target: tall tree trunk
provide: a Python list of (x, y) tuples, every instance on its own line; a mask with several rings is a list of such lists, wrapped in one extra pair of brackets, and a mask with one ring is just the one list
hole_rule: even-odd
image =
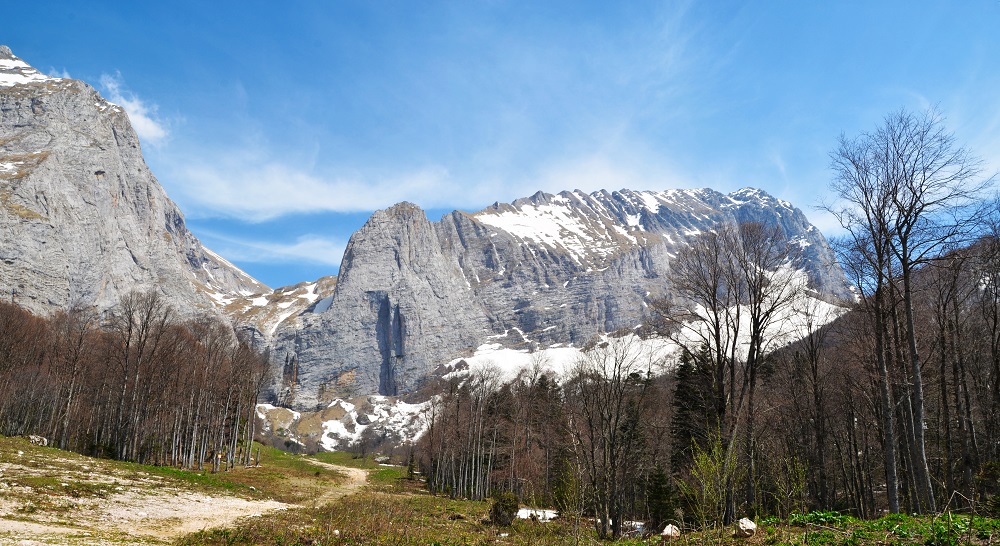
[[(911, 393), (911, 402), (913, 414), (913, 422), (914, 452), (916, 459), (914, 463), (915, 469), (914, 476), (917, 482), (917, 488), (922, 498), (919, 513), (936, 513), (936, 506), (927, 458), (925, 443), (924, 427), (925, 423), (924, 408), (924, 394), (920, 359), (916, 339), (916, 333), (912, 299), (911, 274), (908, 264), (903, 263), (903, 295), (910, 362), (912, 386)], [(908, 255), (904, 240), (903, 245), (903, 255)]]
[(890, 391), (890, 382), (886, 357), (887, 352), (885, 345), (886, 326), (883, 311), (883, 301), (885, 297), (882, 289), (877, 289), (875, 296), (875, 353), (879, 376), (880, 403), (882, 418), (884, 463), (887, 491), (887, 501), (889, 513), (899, 514), (898, 482), (895, 447), (896, 443), (894, 417), (894, 408)]

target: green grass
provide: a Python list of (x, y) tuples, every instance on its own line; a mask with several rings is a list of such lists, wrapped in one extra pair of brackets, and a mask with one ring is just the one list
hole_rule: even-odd
[(212, 472), (208, 469), (200, 471), (91, 458), (50, 447), (33, 446), (26, 439), (0, 437), (0, 462), (8, 462), (39, 470), (40, 475), (30, 476), (7, 475), (3, 478), (11, 485), (31, 486), (35, 493), (45, 495), (59, 495), (65, 493), (75, 497), (100, 496), (111, 493), (112, 486), (85, 480), (85, 474), (94, 472), (147, 487), (159, 487), (168, 486), (204, 492), (233, 494), (248, 498), (271, 499), (292, 503), (302, 502), (319, 494), (322, 490), (342, 483), (345, 477), (342, 473), (314, 463), (308, 457), (287, 453), (270, 447), (260, 446), (260, 466), (252, 468), (237, 467), (229, 471)]
[[(381, 492), (368, 490), (320, 508), (283, 514), (280, 521), (263, 518), (248, 520), (236, 528), (208, 531), (189, 536), (177, 543), (184, 546), (243, 544), (317, 545), (338, 544), (447, 545), (608, 544), (597, 539), (589, 521), (583, 518), (578, 528), (572, 518), (543, 523), (519, 520), (509, 527), (496, 527), (486, 521), (490, 503), (448, 499), (415, 492)], [(745, 546), (778, 545), (808, 546), (909, 545), (945, 546), (1000, 544), (1000, 520), (955, 515), (931, 517), (894, 515), (874, 520), (859, 520), (828, 511), (792, 516), (793, 523), (778, 521), (762, 523), (755, 537), (747, 539), (732, 538), (732, 528), (685, 533), (674, 545), (738, 545)], [(658, 544), (658, 537), (621, 539), (616, 545)]]
[(934, 516), (912, 516), (904, 514), (890, 514), (874, 520), (861, 520), (834, 512), (814, 512), (807, 514), (793, 514), (786, 523), (773, 521), (764, 522), (769, 533), (783, 535), (780, 541), (770, 542), (776, 544), (803, 544), (818, 545), (919, 544), (934, 546), (948, 546), (990, 544), (1000, 542), (1000, 520), (962, 514), (946, 513)]
[(383, 491), (403, 491), (413, 489), (414, 482), (409, 481), (407, 467), (395, 466), (384, 466), (376, 462), (371, 457), (361, 458), (345, 452), (321, 452), (314, 455), (317, 460), (331, 464), (367, 470), (369, 485)]
[[(245, 519), (233, 528), (204, 531), (179, 539), (178, 545), (272, 544), (285, 546), (342, 544), (447, 545), (607, 544), (597, 540), (590, 520), (569, 518), (543, 523), (519, 520), (509, 527), (497, 527), (488, 522), (489, 503), (430, 496), (417, 481), (407, 479), (406, 467), (382, 466), (369, 459), (355, 458), (349, 453), (323, 453), (311, 458), (261, 447), (261, 467), (214, 474), (88, 458), (51, 448), (32, 446), (24, 439), (0, 437), (0, 461), (33, 468), (31, 475), (8, 472), (0, 480), (17, 489), (16, 507), (10, 517), (28, 519), (42, 515), (71, 519), (75, 501), (102, 498), (114, 493), (124, 483), (130, 490), (165, 486), (208, 492), (224, 492), (244, 497), (267, 498), (300, 503), (301, 508)], [(835, 512), (825, 511), (761, 520), (756, 536), (748, 539), (732, 539), (732, 528), (685, 533), (675, 544), (828, 546), (901, 545), (952, 546), (1000, 544), (1000, 520), (951, 514), (928, 517), (890, 515), (874, 520), (860, 520)], [(316, 462), (366, 469), (370, 484), (360, 492), (319, 506), (305, 502), (319, 497), (344, 480), (342, 474)], [(634, 538), (614, 543), (627, 545), (656, 544), (658, 537), (644, 539)], [(91, 471), (105, 476), (99, 483), (86, 478)], [(8, 487), (3, 493), (10, 496), (15, 488)]]
[[(423, 494), (404, 494), (367, 491), (344, 498), (323, 508), (284, 514), (280, 522), (264, 518), (254, 518), (233, 529), (212, 530), (191, 535), (177, 543), (183, 546), (245, 544), (277, 544), (284, 545), (331, 544), (364, 545), (391, 544), (396, 545), (575, 544), (572, 522), (542, 524), (528, 521), (517, 521), (512, 527), (496, 527), (486, 521), (489, 503), (457, 500)], [(592, 538), (586, 538), (593, 533), (586, 528), (582, 544), (597, 544)], [(636, 544), (645, 542), (621, 542), (618, 544)]]
[(344, 481), (344, 475), (334, 470), (312, 463), (309, 457), (287, 453), (271, 447), (260, 446), (260, 465), (252, 468), (236, 468), (229, 472), (190, 471), (169, 467), (146, 467), (142, 465), (135, 465), (146, 471), (161, 476), (183, 481), (195, 488), (204, 488), (210, 490), (219, 490), (257, 498), (267, 498), (292, 503), (299, 503), (317, 495), (320, 490), (340, 484)]

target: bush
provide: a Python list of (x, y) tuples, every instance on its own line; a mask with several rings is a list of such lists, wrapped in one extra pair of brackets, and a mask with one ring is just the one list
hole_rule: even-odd
[(490, 510), (490, 521), (494, 524), (500, 526), (510, 526), (514, 519), (518, 510), (518, 500), (511, 492), (503, 492), (495, 495)]

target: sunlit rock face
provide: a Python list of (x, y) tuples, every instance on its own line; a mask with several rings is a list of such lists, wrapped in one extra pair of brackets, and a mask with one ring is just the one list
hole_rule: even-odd
[(134, 290), (156, 290), (183, 315), (219, 309), (219, 300), (269, 289), (208, 250), (187, 230), (183, 216), (145, 165), (138, 138), (122, 108), (103, 99), (92, 87), (78, 80), (47, 77), (14, 55), (8, 47), (0, 46), (0, 292), (24, 307), (41, 315), (76, 304), (109, 308), (124, 294)]
[(824, 237), (798, 209), (759, 190), (747, 188), (727, 195), (711, 190), (565, 192), (555, 195), (541, 193), (507, 204), (497, 204), (473, 214), (455, 211), (432, 224), (415, 205), (404, 203), (376, 213), (350, 240), (329, 305), (282, 323), (275, 334), (272, 353), (277, 369), (272, 395), (303, 410), (322, 407), (337, 397), (368, 393), (392, 395), (413, 391), (441, 364), (470, 353), (486, 341), (527, 349), (563, 344), (581, 345), (596, 334), (635, 327), (646, 320), (650, 300), (671, 295), (670, 268), (672, 259), (699, 234), (724, 224), (750, 221), (779, 226), (796, 251), (793, 265), (807, 276), (810, 288), (820, 297), (850, 298), (847, 284)]

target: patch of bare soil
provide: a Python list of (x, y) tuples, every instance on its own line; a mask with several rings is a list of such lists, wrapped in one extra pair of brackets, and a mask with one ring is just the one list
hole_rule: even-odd
[(329, 503), (337, 499), (357, 491), (365, 485), (367, 480), (367, 472), (361, 469), (346, 467), (318, 461), (312, 461), (312, 464), (328, 468), (342, 473), (347, 476), (347, 481), (338, 487), (334, 488), (328, 488), (319, 496), (310, 501), (310, 506), (321, 506)]
[[(33, 459), (30, 453), (0, 461), (0, 544), (31, 546), (43, 544), (96, 545), (132, 545), (167, 544), (181, 536), (201, 530), (232, 525), (238, 518), (263, 517), (276, 511), (296, 509), (297, 505), (192, 490), (167, 479), (139, 472), (123, 472), (110, 466), (71, 459)], [(318, 462), (312, 463), (342, 472), (348, 476), (347, 482), (336, 487), (326, 488), (303, 504), (320, 505), (355, 491), (364, 485), (366, 478), (364, 470), (341, 467)]]

